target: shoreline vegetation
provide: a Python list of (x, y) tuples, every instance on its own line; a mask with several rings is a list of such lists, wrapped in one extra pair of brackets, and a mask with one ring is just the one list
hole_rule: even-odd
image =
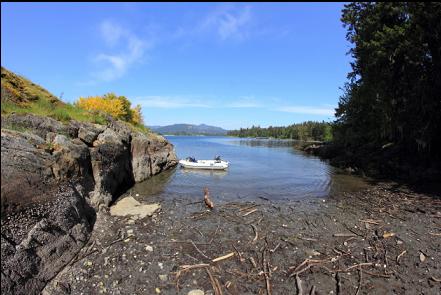
[(129, 127), (135, 130), (145, 133), (149, 133), (151, 131), (144, 125), (140, 107), (139, 105), (132, 108), (129, 100), (123, 96), (118, 96), (113, 93), (109, 93), (102, 96), (88, 97), (85, 98), (81, 97), (73, 104), (64, 102), (40, 86), (27, 79), (12, 72), (1, 66), (1, 114), (6, 116), (13, 113), (18, 114), (31, 114), (48, 117), (67, 124), (71, 119), (80, 122), (86, 122), (104, 125), (110, 122), (109, 115), (114, 119), (126, 122)]
[(303, 141), (332, 141), (332, 123), (324, 122), (307, 121), (302, 123), (294, 124), (284, 127), (283, 126), (277, 127), (270, 126), (266, 128), (262, 128), (259, 126), (253, 126), (249, 128), (241, 128), (237, 130), (232, 130), (227, 133), (227, 135), (237, 137), (267, 138), (282, 139), (287, 139)]
[(345, 5), (341, 20), (347, 31), (347, 40), (353, 45), (349, 52), (353, 60), (350, 72), (335, 114), (336, 120), (331, 123), (317, 123), (307, 122), (284, 127), (272, 127), (266, 128), (254, 127), (231, 131), (230, 135), (241, 136), (271, 136), (284, 138), (288, 137), (301, 139), (308, 138), (327, 142), (323, 144), (306, 147), (310, 152), (329, 160), (332, 165), (356, 170), (366, 175), (415, 183), (422, 182), (438, 182), (441, 177), (441, 82), (441, 31), (439, 19), (441, 19), (441, 4), (432, 2), (408, 3), (364, 3), (355, 2)]

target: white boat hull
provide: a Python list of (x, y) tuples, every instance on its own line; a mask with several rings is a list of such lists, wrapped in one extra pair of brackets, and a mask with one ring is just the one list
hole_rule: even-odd
[(204, 160), (199, 160), (196, 162), (191, 162), (187, 160), (180, 160), (179, 162), (183, 168), (191, 169), (195, 169), (216, 170), (226, 170), (230, 164), (226, 161)]

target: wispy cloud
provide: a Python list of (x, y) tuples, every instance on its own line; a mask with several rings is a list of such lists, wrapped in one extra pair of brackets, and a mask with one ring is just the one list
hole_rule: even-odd
[(273, 110), (283, 112), (302, 114), (315, 115), (329, 116), (333, 116), (335, 112), (334, 108), (329, 106), (325, 107), (305, 106), (281, 106), (283, 107), (278, 107)]
[(175, 96), (144, 96), (135, 98), (135, 103), (140, 105), (144, 107), (153, 108), (164, 108), (168, 109), (173, 108), (210, 108), (214, 106), (201, 100), (192, 99), (184, 97)]
[(222, 40), (231, 39), (237, 39), (242, 40), (247, 36), (248, 32), (247, 28), (250, 23), (252, 19), (251, 7), (249, 6), (244, 7), (228, 6), (220, 6), (208, 14), (201, 24), (200, 23), (199, 29), (203, 31), (210, 30), (214, 30)]
[(126, 74), (130, 67), (142, 60), (147, 50), (152, 47), (152, 43), (142, 39), (128, 29), (116, 23), (106, 20), (101, 23), (99, 27), (100, 36), (103, 39), (110, 50), (118, 50), (118, 53), (101, 53), (96, 55), (94, 60), (100, 65), (101, 69), (92, 74), (97, 81), (112, 81), (122, 77)]
[(258, 108), (263, 107), (263, 104), (255, 99), (255, 98), (251, 96), (247, 96), (245, 97), (241, 97), (235, 101), (227, 104), (226, 107), (231, 108)]
[(216, 109), (259, 108), (263, 110), (301, 114), (308, 115), (333, 116), (335, 111), (333, 106), (328, 105), (314, 106), (301, 106), (297, 105), (281, 106), (277, 106), (272, 102), (259, 100), (253, 96), (242, 96), (235, 100), (216, 97), (206, 97), (194, 95), (160, 96), (139, 96), (134, 98), (134, 104), (139, 104), (143, 107), (150, 108), (171, 109), (186, 108), (207, 108)]
[(222, 41), (231, 40), (241, 41), (247, 38), (251, 35), (254, 16), (253, 15), (251, 6), (240, 6), (236, 4), (222, 4), (209, 11), (203, 16), (190, 25), (188, 24), (178, 26), (174, 32), (170, 34), (172, 40), (185, 40), (189, 39), (194, 40), (194, 37), (209, 36), (213, 36)]

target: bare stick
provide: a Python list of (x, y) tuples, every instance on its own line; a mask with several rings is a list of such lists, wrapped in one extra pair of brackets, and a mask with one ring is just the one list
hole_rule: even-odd
[(310, 238), (297, 236), (297, 238), (303, 240), (307, 241), (311, 241), (315, 242), (318, 241), (318, 240), (314, 238)]
[(365, 220), (359, 219), (360, 222), (368, 223), (370, 224), (379, 225), (381, 221), (382, 220), (377, 220), (367, 219)]
[(256, 226), (255, 227), (252, 223), (251, 226), (252, 227), (255, 234), (255, 236), (253, 240), (253, 242), (257, 241), (258, 237), (258, 232)]
[[(190, 241), (184, 241), (172, 240), (170, 241), (165, 241), (165, 243), (193, 243), (191, 242), (193, 241), (188, 240)], [(210, 243), (195, 243), (193, 242), (195, 245), (210, 245)]]
[(242, 217), (243, 217), (247, 216), (257, 211), (259, 209), (254, 209), (242, 215)]
[(257, 265), (253, 257), (249, 257), (249, 259), (252, 264), (254, 268), (257, 268)]
[(336, 282), (336, 294), (339, 295), (341, 292), (341, 284), (339, 272), (336, 272), (335, 276)]
[(239, 209), (240, 212), (245, 211), (246, 211), (255, 207), (259, 206), (259, 204), (253, 204), (253, 205), (243, 208)]
[(207, 267), (206, 266), (206, 271), (209, 276), (212, 286), (213, 290), (215, 294), (216, 295), (222, 295), (222, 291), (220, 287), (219, 283), (216, 278), (214, 278), (209, 268)]
[(359, 263), (361, 264), (357, 264), (349, 267), (345, 270), (343, 271), (346, 272), (354, 268), (360, 267), (363, 266), (371, 266), (375, 264), (373, 263)]
[(358, 295), (361, 288), (362, 279), (362, 275), (361, 266), (358, 270), (359, 280), (357, 289), (355, 295)]
[(204, 237), (204, 236), (200, 230), (196, 228), (191, 228), (196, 231), (203, 237)]
[(225, 255), (214, 259), (213, 258), (212, 262), (216, 262), (227, 259), (234, 256), (236, 254), (233, 252), (230, 253)]
[(282, 243), (278, 243), (275, 248), (270, 250), (271, 253), (273, 253), (278, 249), (281, 244)]
[(212, 258), (210, 258), (203, 253), (196, 245), (193, 241), (189, 240), (191, 241), (189, 241), (197, 251), (199, 253), (205, 258), (209, 260)]
[(296, 281), (297, 293), (297, 295), (303, 295), (302, 281), (301, 280), (299, 276), (297, 274), (295, 277)]
[(239, 261), (242, 262), (245, 260), (242, 256), (240, 252), (238, 250), (234, 245), (235, 244), (232, 244), (233, 248), (234, 248), (238, 255)]
[(406, 250), (402, 251), (404, 252), (400, 252), (402, 253), (398, 255), (396, 259), (397, 264), (399, 264), (399, 259), (408, 251)]
[(309, 295), (315, 295), (316, 293), (315, 289), (316, 289), (315, 285), (313, 285), (310, 291)]
[(356, 234), (344, 233), (337, 233), (332, 235), (335, 237), (354, 237), (358, 236)]
[(268, 265), (266, 261), (266, 247), (263, 252), (263, 257), (262, 261), (264, 274), (266, 285), (267, 295), (271, 295), (271, 284), (270, 282), (268, 272), (269, 274), (269, 269)]
[(200, 264), (188, 265), (184, 265), (180, 266), (181, 270), (183, 271), (187, 271), (187, 270), (199, 268), (211, 266), (208, 264), (202, 263)]

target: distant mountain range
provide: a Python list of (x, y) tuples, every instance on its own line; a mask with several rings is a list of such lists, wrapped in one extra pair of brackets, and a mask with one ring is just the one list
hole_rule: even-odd
[(197, 125), (187, 124), (172, 124), (174, 125), (162, 126), (149, 126), (150, 129), (158, 133), (166, 135), (226, 135), (228, 131), (220, 127), (206, 125), (204, 124)]

